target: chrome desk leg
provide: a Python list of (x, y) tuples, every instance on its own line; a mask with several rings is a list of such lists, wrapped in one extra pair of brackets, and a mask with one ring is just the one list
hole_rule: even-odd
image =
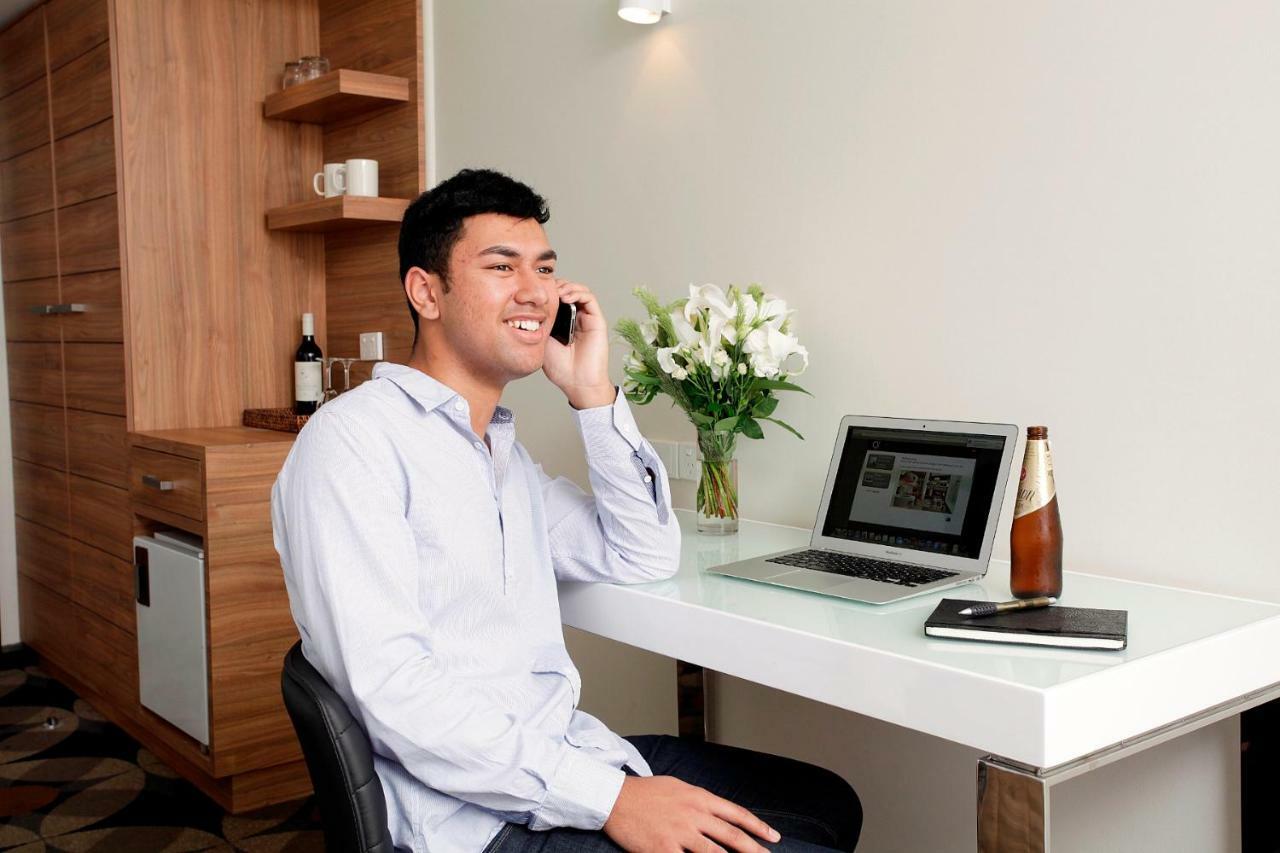
[(678, 733), (681, 738), (699, 741), (710, 740), (706, 719), (706, 689), (705, 674), (701, 666), (676, 660), (677, 678)]
[(1031, 773), (1004, 763), (992, 755), (979, 759), (977, 774), (977, 853), (1049, 853), (1050, 841), (1049, 781)]

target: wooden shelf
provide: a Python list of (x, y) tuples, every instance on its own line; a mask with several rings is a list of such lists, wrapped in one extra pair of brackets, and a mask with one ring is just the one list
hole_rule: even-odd
[(267, 213), (267, 226), (269, 230), (320, 232), (349, 229), (380, 224), (399, 224), (410, 201), (406, 199), (374, 197), (338, 196), (271, 209)]
[(410, 81), (406, 78), (345, 69), (338, 69), (315, 79), (269, 94), (264, 101), (263, 110), (265, 118), (322, 124), (408, 101)]

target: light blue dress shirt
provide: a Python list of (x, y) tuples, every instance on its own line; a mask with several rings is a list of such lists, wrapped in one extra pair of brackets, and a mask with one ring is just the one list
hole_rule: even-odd
[(678, 568), (680, 541), (664, 467), (639, 432), (621, 392), (613, 405), (574, 412), (584, 444), (594, 499), (565, 478), (549, 478), (515, 439), (512, 413), (497, 407), (483, 442), (475, 436), (466, 399), (413, 367), (381, 363), (370, 380), (322, 407), (303, 429), (275, 484), (272, 497), (274, 537), (305, 656), (341, 695), (368, 732), (386, 797), (393, 842), (399, 847), (434, 853), (479, 853), (507, 820), (538, 830), (561, 826), (598, 830), (607, 819), (621, 787), (626, 763), (643, 776), (652, 773), (633, 746), (577, 707), (582, 682), (564, 646), (555, 580), (639, 582), (669, 578)]

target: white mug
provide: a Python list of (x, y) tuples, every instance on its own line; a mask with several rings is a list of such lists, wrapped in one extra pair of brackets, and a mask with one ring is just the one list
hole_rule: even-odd
[(378, 197), (378, 161), (370, 159), (350, 159), (345, 162), (345, 193), (350, 196)]
[(343, 195), (345, 191), (345, 165), (341, 163), (326, 163), (322, 172), (317, 172), (313, 177), (313, 189), (316, 194), (328, 198)]

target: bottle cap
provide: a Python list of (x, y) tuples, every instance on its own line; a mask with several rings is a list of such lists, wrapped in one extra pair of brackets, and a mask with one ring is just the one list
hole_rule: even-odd
[(314, 336), (314, 317), (312, 313), (304, 313), (302, 316), (302, 332), (304, 336)]

